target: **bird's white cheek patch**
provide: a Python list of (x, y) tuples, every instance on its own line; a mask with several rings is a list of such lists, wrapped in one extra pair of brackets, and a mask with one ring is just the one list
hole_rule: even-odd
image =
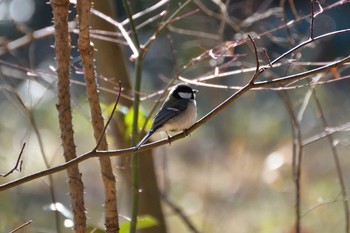
[(192, 97), (192, 93), (184, 92), (180, 92), (178, 93), (181, 98), (186, 99), (190, 99)]

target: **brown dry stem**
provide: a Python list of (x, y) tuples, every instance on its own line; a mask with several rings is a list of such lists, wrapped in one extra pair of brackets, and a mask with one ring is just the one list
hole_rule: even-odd
[[(58, 102), (57, 106), (61, 136), (64, 157), (67, 162), (75, 158), (76, 158), (76, 153), (74, 141), (74, 135), (72, 121), (72, 114), (70, 102), (70, 74), (69, 70), (70, 52), (71, 47), (68, 26), (69, 0), (51, 0), (51, 5), (53, 10), (55, 34), (55, 49), (57, 64), (58, 86)], [(74, 225), (75, 232), (84, 233), (86, 232), (86, 219), (84, 201), (84, 188), (78, 166), (78, 164), (76, 164), (67, 168), (67, 172), (69, 179), (70, 196), (71, 196)]]
[[(94, 54), (94, 49), (90, 40), (89, 23), (91, 4), (91, 0), (79, 0), (77, 3), (79, 34), (78, 46), (82, 60), (84, 70), (87, 93), (90, 109), (95, 140), (98, 145), (97, 150), (108, 150), (108, 146), (104, 131), (104, 121), (99, 101), (98, 91), (95, 77)], [(110, 157), (99, 157), (101, 173), (105, 190), (105, 222), (106, 232), (110, 233), (115, 232), (119, 232), (117, 205), (116, 194), (116, 183), (112, 167)]]

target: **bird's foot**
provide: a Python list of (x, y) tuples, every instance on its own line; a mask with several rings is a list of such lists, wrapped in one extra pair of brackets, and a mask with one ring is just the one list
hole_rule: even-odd
[(183, 132), (186, 136), (191, 136), (188, 129), (184, 129)]
[(167, 136), (168, 144), (171, 145), (171, 137), (166, 131)]

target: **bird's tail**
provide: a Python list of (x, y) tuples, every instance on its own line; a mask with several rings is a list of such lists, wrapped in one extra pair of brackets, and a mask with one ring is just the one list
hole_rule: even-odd
[(136, 146), (135, 146), (133, 151), (135, 152), (136, 151), (140, 148), (142, 144), (146, 142), (152, 135), (154, 132), (155, 131), (151, 131), (149, 132), (148, 132)]

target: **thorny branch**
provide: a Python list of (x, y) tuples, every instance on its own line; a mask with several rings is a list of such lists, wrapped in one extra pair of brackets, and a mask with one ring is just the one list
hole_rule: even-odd
[[(69, 0), (52, 0), (50, 1), (54, 17), (55, 39), (55, 51), (57, 66), (57, 73), (58, 77), (57, 88), (57, 93), (58, 101), (56, 106), (58, 114), (58, 119), (61, 136), (61, 141), (63, 149), (63, 155), (66, 161), (74, 160), (76, 157), (76, 148), (74, 138), (74, 132), (73, 128), (72, 115), (70, 87), (70, 58), (71, 44), (68, 26)], [(69, 186), (73, 213), (74, 229), (76, 233), (82, 233), (86, 232), (86, 219), (84, 199), (84, 187), (82, 179), (82, 175), (79, 170), (78, 164), (73, 165), (66, 169), (69, 179)]]

